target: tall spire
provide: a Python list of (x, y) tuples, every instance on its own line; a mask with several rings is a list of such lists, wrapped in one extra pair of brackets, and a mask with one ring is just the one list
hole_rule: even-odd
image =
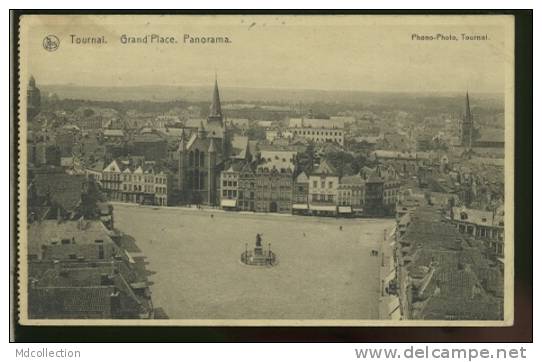
[(470, 104), (468, 91), (466, 92), (465, 107), (465, 122), (469, 122), (470, 123), (472, 121), (470, 108)]
[(221, 106), (217, 80), (216, 71), (215, 73), (215, 82), (210, 110), (210, 117), (222, 117)]

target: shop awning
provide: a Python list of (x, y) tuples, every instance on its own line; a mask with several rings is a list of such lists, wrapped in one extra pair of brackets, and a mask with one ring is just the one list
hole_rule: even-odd
[(308, 205), (306, 204), (293, 204), (292, 208), (296, 210), (306, 210), (308, 209)]
[(332, 205), (312, 205), (311, 203), (310, 208), (311, 210), (316, 211), (321, 211), (336, 212), (336, 206)]
[(349, 206), (339, 206), (338, 208), (338, 212), (341, 213), (352, 213), (352, 208)]
[(236, 207), (236, 204), (237, 200), (233, 199), (224, 199), (222, 200), (221, 201), (221, 207)]

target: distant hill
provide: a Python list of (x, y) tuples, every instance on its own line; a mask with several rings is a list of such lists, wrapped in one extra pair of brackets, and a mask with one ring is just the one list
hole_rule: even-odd
[[(224, 102), (251, 102), (284, 103), (288, 104), (321, 102), (330, 103), (343, 103), (371, 105), (386, 104), (400, 106), (413, 102), (441, 101), (446, 98), (455, 100), (459, 97), (463, 97), (464, 93), (401, 93), (385, 92), (343, 91), (249, 88), (235, 87), (221, 87), (221, 97)], [(135, 101), (142, 100), (159, 102), (177, 100), (193, 102), (206, 102), (210, 100), (212, 88), (203, 86), (149, 86), (127, 87), (105, 87), (70, 85), (41, 85), (42, 95), (55, 94), (61, 99), (77, 99), (99, 101), (125, 101), (130, 100)], [(502, 108), (503, 96), (499, 94), (475, 94), (471, 97), (479, 102), (483, 101), (489, 107)]]

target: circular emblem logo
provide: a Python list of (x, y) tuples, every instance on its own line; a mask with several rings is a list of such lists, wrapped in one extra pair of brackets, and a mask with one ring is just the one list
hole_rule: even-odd
[(47, 35), (43, 40), (43, 45), (44, 49), (50, 52), (56, 51), (59, 47), (60, 43), (60, 41), (58, 37), (54, 35)]

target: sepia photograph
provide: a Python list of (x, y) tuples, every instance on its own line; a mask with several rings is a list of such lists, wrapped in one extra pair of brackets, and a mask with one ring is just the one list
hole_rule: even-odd
[(18, 318), (20, 325), (204, 326), (512, 326), (514, 319), (514, 17), (509, 15), (126, 15), (24, 15), (20, 17), (18, 47), (19, 100), (18, 127)]

